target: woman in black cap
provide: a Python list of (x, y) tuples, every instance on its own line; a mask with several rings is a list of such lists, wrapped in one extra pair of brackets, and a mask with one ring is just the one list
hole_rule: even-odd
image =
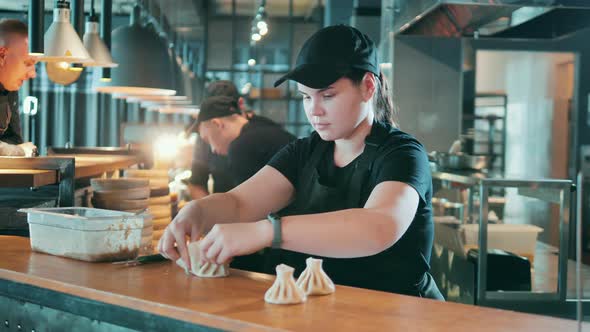
[(432, 186), (428, 160), (424, 147), (413, 137), (397, 129), (393, 120), (393, 108), (384, 77), (380, 73), (376, 47), (368, 37), (353, 27), (340, 25), (321, 29), (308, 39), (299, 53), (296, 68), (277, 81), (275, 87), (288, 79), (296, 81), (303, 98), (305, 113), (316, 131), (308, 137), (295, 141), (277, 153), (267, 165), (251, 178), (228, 193), (215, 195), (187, 204), (166, 230), (159, 244), (160, 252), (172, 260), (180, 258), (189, 263), (185, 240), (187, 236), (193, 241), (206, 234), (200, 245), (201, 257), (211, 262), (224, 263), (234, 257), (252, 253), (266, 247), (276, 248), (269, 260), (271, 266), (281, 263), (292, 265), (299, 273), (305, 268), (305, 258), (312, 256), (323, 258), (325, 270), (336, 284), (366, 288), (444, 300), (428, 271), (433, 239), (433, 227), (431, 207)]

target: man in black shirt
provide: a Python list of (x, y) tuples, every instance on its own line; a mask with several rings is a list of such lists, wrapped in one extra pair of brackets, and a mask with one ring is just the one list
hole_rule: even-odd
[(25, 80), (36, 77), (35, 66), (36, 60), (28, 54), (28, 47), (27, 26), (23, 23), (17, 20), (11, 20), (5, 19), (0, 21), (0, 156), (31, 156), (36, 149), (35, 145), (29, 142), (24, 143), (21, 134), (19, 113), (18, 110), (18, 90), (22, 85)]
[(296, 138), (270, 119), (257, 116), (253, 116), (249, 119), (243, 116), (235, 99), (224, 96), (216, 96), (209, 98), (202, 103), (197, 122), (197, 129), (202, 140), (211, 146), (212, 152), (218, 155), (227, 156), (228, 168), (233, 187), (245, 181), (259, 170), (282, 148)]
[[(208, 144), (199, 139), (195, 145), (191, 170), (192, 173), (189, 186), (191, 197), (194, 199), (202, 198), (214, 192), (226, 192), (230, 190), (234, 187), (233, 182), (229, 174), (227, 157), (221, 155), (217, 155), (212, 152)], [(207, 87), (205, 93), (205, 98), (216, 96), (225, 96), (230, 97), (236, 100), (243, 115), (248, 118), (252, 117), (253, 113), (246, 111), (245, 101), (240, 95), (236, 87), (233, 82), (226, 80), (218, 80), (210, 83)], [(210, 175), (213, 181), (213, 187), (208, 189), (208, 181)]]

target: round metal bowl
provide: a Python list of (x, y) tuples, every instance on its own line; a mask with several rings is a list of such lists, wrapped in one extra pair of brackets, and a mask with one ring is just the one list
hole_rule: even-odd
[(489, 163), (489, 158), (486, 156), (478, 156), (470, 155), (462, 153), (454, 153), (436, 152), (434, 156), (437, 164), (439, 168), (446, 169), (456, 169), (460, 170), (462, 169), (481, 170), (487, 168)]

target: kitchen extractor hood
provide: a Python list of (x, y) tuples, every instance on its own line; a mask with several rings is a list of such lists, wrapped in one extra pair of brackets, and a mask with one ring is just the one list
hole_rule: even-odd
[(473, 36), (504, 38), (546, 38), (550, 39), (561, 37), (590, 26), (590, 0), (393, 0), (393, 22), (395, 34), (435, 36), (444, 37), (475, 37)]

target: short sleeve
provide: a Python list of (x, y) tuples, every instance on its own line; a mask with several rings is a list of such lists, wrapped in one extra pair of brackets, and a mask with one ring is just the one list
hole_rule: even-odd
[(390, 181), (395, 181), (405, 183), (413, 187), (418, 193), (423, 203), (427, 202), (427, 193), (431, 185), (431, 177), (429, 161), (425, 150), (422, 145), (415, 141), (409, 141), (400, 145), (395, 148), (385, 152), (379, 164), (376, 164), (376, 171), (375, 186), (381, 182)]
[(298, 169), (300, 166), (300, 158), (303, 141), (304, 140), (300, 139), (292, 142), (287, 145), (277, 152), (270, 160), (267, 165), (268, 165), (276, 169), (288, 179), (295, 188), (297, 184)]

